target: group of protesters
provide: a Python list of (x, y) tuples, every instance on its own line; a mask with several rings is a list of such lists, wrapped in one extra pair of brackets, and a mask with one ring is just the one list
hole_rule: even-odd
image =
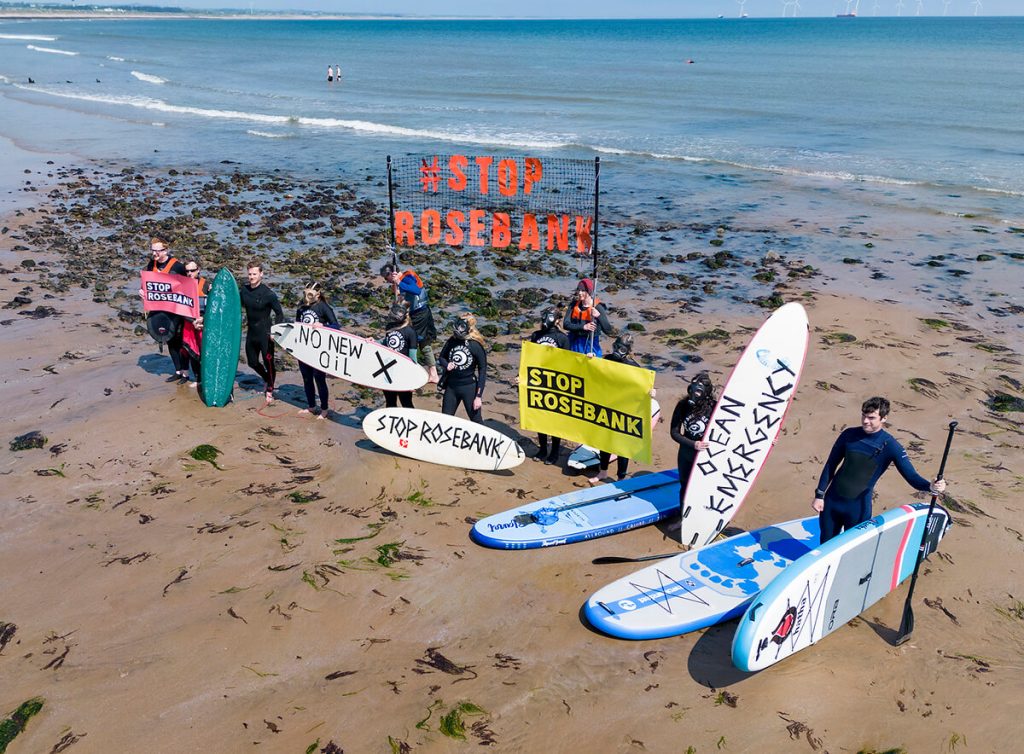
[[(487, 348), (473, 313), (463, 313), (450, 322), (450, 335), (436, 356), (432, 347), (438, 335), (425, 283), (412, 269), (400, 270), (396, 259), (383, 265), (379, 274), (391, 287), (394, 299), (386, 315), (382, 344), (425, 365), (429, 380), (442, 395), (442, 412), (453, 416), (460, 404), (471, 421), (483, 424), (482, 408), (487, 368)], [(822, 542), (870, 518), (874, 484), (892, 463), (911, 486), (940, 495), (946, 487), (942, 479), (930, 482), (916, 473), (903, 447), (882, 428), (891, 407), (887, 399), (873, 396), (861, 406), (861, 426), (846, 429), (836, 441), (823, 469), (812, 505), (822, 524)], [(610, 322), (607, 306), (597, 297), (594, 278), (581, 278), (565, 310), (552, 306), (541, 312), (538, 329), (529, 336), (531, 342), (639, 367), (633, 354), (634, 338), (628, 331), (617, 332)], [(278, 295), (265, 284), (262, 263), (254, 259), (247, 264), (247, 281), (239, 293), (247, 321), (245, 348), (247, 363), (263, 380), (266, 403), (273, 402), (276, 378), (272, 324), (284, 323), (284, 314)], [(201, 379), (202, 314), (208, 287), (197, 261), (182, 262), (172, 256), (164, 239), (151, 239), (152, 259), (144, 271), (195, 277), (198, 287), (200, 317), (182, 318), (177, 327), (170, 327), (167, 343), (175, 372), (166, 381), (195, 386)], [(677, 460), (680, 481), (687, 479), (700, 451), (709, 449), (705, 438), (717, 400), (710, 376), (704, 370), (694, 376), (672, 413), (669, 432), (679, 446)], [(336, 315), (318, 282), (307, 283), (295, 316), (295, 322), (340, 329)], [(328, 386), (324, 370), (299, 362), (307, 405), (298, 412), (326, 418), (330, 414)], [(548, 464), (559, 464), (562, 439), (541, 433), (535, 458)], [(387, 407), (413, 407), (412, 392), (383, 391)], [(600, 449), (598, 474), (589, 480), (594, 484), (608, 483), (612, 454)], [(628, 473), (628, 458), (617, 458), (616, 479), (623, 480)], [(605, 356), (600, 336), (616, 335), (611, 352)]]

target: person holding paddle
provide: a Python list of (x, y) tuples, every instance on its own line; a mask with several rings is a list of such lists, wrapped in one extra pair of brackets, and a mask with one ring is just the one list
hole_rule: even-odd
[(396, 300), (404, 300), (407, 304), (412, 325), (416, 331), (418, 343), (418, 354), (422, 355), (428, 370), (428, 382), (438, 383), (439, 379), (436, 360), (431, 345), (438, 338), (431, 309), (428, 303), (428, 293), (425, 284), (411, 268), (399, 273), (396, 257), (394, 262), (385, 263), (380, 270), (381, 276), (392, 285)]
[(595, 284), (592, 278), (582, 278), (578, 284), (569, 309), (564, 318), (563, 325), (568, 334), (571, 351), (579, 353), (592, 354), (598, 357), (603, 356), (600, 340), (600, 333), (612, 334), (614, 330), (607, 315), (607, 308), (595, 295)]
[(861, 408), (861, 426), (846, 428), (836, 440), (825, 464), (811, 506), (819, 515), (822, 544), (844, 531), (871, 518), (874, 486), (890, 464), (894, 464), (905, 480), (916, 490), (929, 491), (934, 495), (942, 494), (946, 488), (946, 481), (940, 478), (931, 483), (916, 472), (905, 450), (897, 440), (883, 428), (890, 410), (890, 403), (886, 398), (876, 396), (865, 401)]

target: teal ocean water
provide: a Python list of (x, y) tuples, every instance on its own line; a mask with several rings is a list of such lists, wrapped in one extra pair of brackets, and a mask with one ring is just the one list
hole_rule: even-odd
[[(790, 242), (827, 258), (842, 258), (864, 217), (874, 218), (873, 232), (925, 244), (917, 256), (970, 253), (977, 238), (955, 222), (967, 216), (999, 231), (1024, 226), (1024, 18), (820, 18), (633, 21), (286, 21), (273, 20), (37, 21), (0, 24), (0, 133), (25, 148), (156, 166), (212, 166), (229, 159), (251, 169), (345, 178), (383, 177), (385, 155), (452, 153), (602, 157), (602, 218), (612, 222), (700, 222), (800, 230)], [(1009, 231), (998, 239), (1021, 252), (1021, 235)], [(806, 233), (807, 222), (833, 231), (815, 240)], [(341, 82), (327, 84), (327, 65), (342, 67)]]

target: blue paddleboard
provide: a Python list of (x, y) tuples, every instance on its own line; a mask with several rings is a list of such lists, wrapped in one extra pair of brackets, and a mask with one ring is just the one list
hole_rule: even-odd
[(598, 630), (615, 637), (638, 640), (669, 637), (708, 627), (741, 615), (749, 603), (791, 563), (817, 545), (821, 533), (817, 516), (783, 523), (736, 535), (703, 547), (685, 552), (617, 580), (597, 591), (583, 607), (587, 620)]
[(477, 521), (471, 531), (471, 537), (481, 545), (502, 549), (526, 549), (573, 543), (616, 533), (653, 523), (679, 510), (679, 473), (673, 469), (570, 492), (509, 510)]

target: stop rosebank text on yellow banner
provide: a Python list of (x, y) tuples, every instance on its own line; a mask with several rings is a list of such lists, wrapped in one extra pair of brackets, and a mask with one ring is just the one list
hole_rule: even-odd
[(520, 424), (522, 428), (579, 442), (644, 463), (651, 462), (651, 392), (656, 377), (653, 371), (525, 341), (522, 348), (519, 377)]

